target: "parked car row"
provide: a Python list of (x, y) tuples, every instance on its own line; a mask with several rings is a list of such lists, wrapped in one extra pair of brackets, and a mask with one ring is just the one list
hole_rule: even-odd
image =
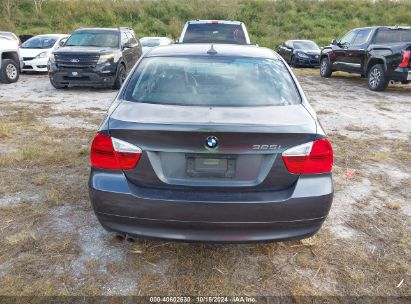
[(398, 27), (377, 26), (373, 27), (358, 28), (350, 31), (339, 40), (334, 39), (329, 46), (326, 46), (321, 49), (312, 41), (306, 40), (289, 40), (279, 47), (278, 52), (290, 65), (295, 67), (302, 66), (320, 66), (320, 75), (323, 77), (331, 77), (333, 72), (340, 71), (359, 74), (368, 79), (368, 86), (370, 90), (377, 91), (382, 91), (386, 89), (390, 81), (400, 82), (403, 84), (407, 84), (411, 82), (411, 62), (410, 58), (411, 48), (411, 27)]
[[(70, 43), (65, 45), (69, 35), (58, 34), (40, 35), (30, 38), (20, 45), (20, 38), (10, 32), (0, 32), (0, 39), (11, 41), (20, 47), (20, 57), (23, 62), (21, 70), (19, 61), (12, 62), (18, 69), (17, 74), (21, 71), (49, 72), (51, 82), (54, 87), (60, 89), (70, 85), (93, 86), (110, 86), (117, 89), (121, 86), (131, 68), (143, 54), (155, 47), (172, 44), (172, 39), (165, 37), (144, 37), (139, 40), (131, 28), (117, 28), (108, 29), (96, 28), (94, 29), (79, 29), (70, 36)], [(291, 67), (320, 67), (320, 76), (329, 78), (333, 72), (340, 71), (359, 74), (368, 79), (369, 90), (384, 91), (391, 80), (407, 84), (411, 81), (410, 61), (411, 43), (411, 28), (378, 26), (354, 29), (339, 40), (334, 39), (330, 45), (320, 48), (315, 42), (308, 40), (289, 40), (279, 46), (277, 51)], [(213, 20), (191, 20), (185, 24), (177, 43), (251, 44), (247, 30), (243, 22), (235, 21)], [(6, 73), (2, 68), (2, 75)]]
[[(146, 44), (145, 51), (157, 46), (172, 44), (172, 40), (166, 37), (143, 37), (140, 42), (131, 28), (87, 28), (78, 30), (70, 35), (64, 34), (49, 34), (33, 36), (25, 35), (25, 40), (21, 45), (19, 37), (10, 32), (0, 32), (0, 39), (5, 42), (0, 42), (0, 48), (2, 52), (2, 64), (7, 66), (1, 69), (2, 75), (2, 82), (14, 82), (18, 80), (20, 72), (49, 72), (51, 84), (58, 89), (66, 88), (70, 85), (81, 86), (94, 86), (120, 88), (129, 71), (142, 55), (142, 43)], [(13, 58), (9, 58), (9, 44), (13, 46), (14, 53)]]

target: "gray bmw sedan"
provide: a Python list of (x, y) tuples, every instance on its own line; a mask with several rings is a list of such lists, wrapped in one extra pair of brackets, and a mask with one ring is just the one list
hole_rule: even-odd
[(295, 77), (281, 57), (270, 49), (254, 46), (195, 44), (179, 44), (152, 49), (136, 64), (112, 105), (91, 146), (90, 198), (97, 218), (105, 229), (129, 237), (150, 237), (185, 241), (236, 242), (273, 241), (309, 237), (320, 228), (330, 209), (333, 195), (332, 175), (333, 153), (331, 145)]

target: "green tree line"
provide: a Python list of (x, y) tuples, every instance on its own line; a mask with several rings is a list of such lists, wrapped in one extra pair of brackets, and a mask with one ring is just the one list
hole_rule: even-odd
[(245, 22), (253, 42), (263, 46), (274, 48), (287, 39), (310, 39), (315, 41), (320, 45), (326, 45), (334, 38), (340, 37), (349, 30), (356, 27), (378, 25), (411, 25), (411, 0), (379, 0), (375, 1), (365, 0), (233, 0), (0, 0), (0, 30), (9, 30), (21, 34), (60, 33), (69, 33), (80, 27), (106, 27), (129, 26), (133, 28), (140, 37), (150, 35), (168, 36), (172, 38), (177, 38), (186, 20), (193, 19), (221, 19), (240, 20)]

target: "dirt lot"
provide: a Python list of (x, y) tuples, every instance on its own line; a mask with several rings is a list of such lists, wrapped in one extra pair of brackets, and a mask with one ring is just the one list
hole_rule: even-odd
[(411, 149), (410, 145), (411, 123), (411, 86), (390, 86), (386, 92), (376, 93), (368, 91), (365, 79), (347, 74), (339, 74), (329, 79), (321, 79), (315, 69), (301, 69), (296, 72), (308, 97), (333, 143), (335, 151), (335, 199), (328, 219), (318, 234), (307, 240), (270, 244), (222, 245), (188, 244), (147, 240), (132, 243), (120, 241), (100, 227), (89, 204), (87, 188), (88, 168), (88, 147), (92, 137), (116, 93), (110, 90), (70, 89), (66, 91), (58, 91), (52, 88), (46, 75), (23, 75), (18, 83), (0, 87), (0, 295), (183, 295), (336, 295), (411, 295), (411, 192)]

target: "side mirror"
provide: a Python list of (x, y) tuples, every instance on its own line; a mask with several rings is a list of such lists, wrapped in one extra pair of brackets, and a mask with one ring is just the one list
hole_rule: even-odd
[(64, 46), (66, 41), (67, 41), (67, 39), (63, 39), (59, 41), (59, 47), (63, 47)]
[(331, 42), (332, 45), (338, 45), (339, 44), (337, 40), (335, 39), (334, 38)]

